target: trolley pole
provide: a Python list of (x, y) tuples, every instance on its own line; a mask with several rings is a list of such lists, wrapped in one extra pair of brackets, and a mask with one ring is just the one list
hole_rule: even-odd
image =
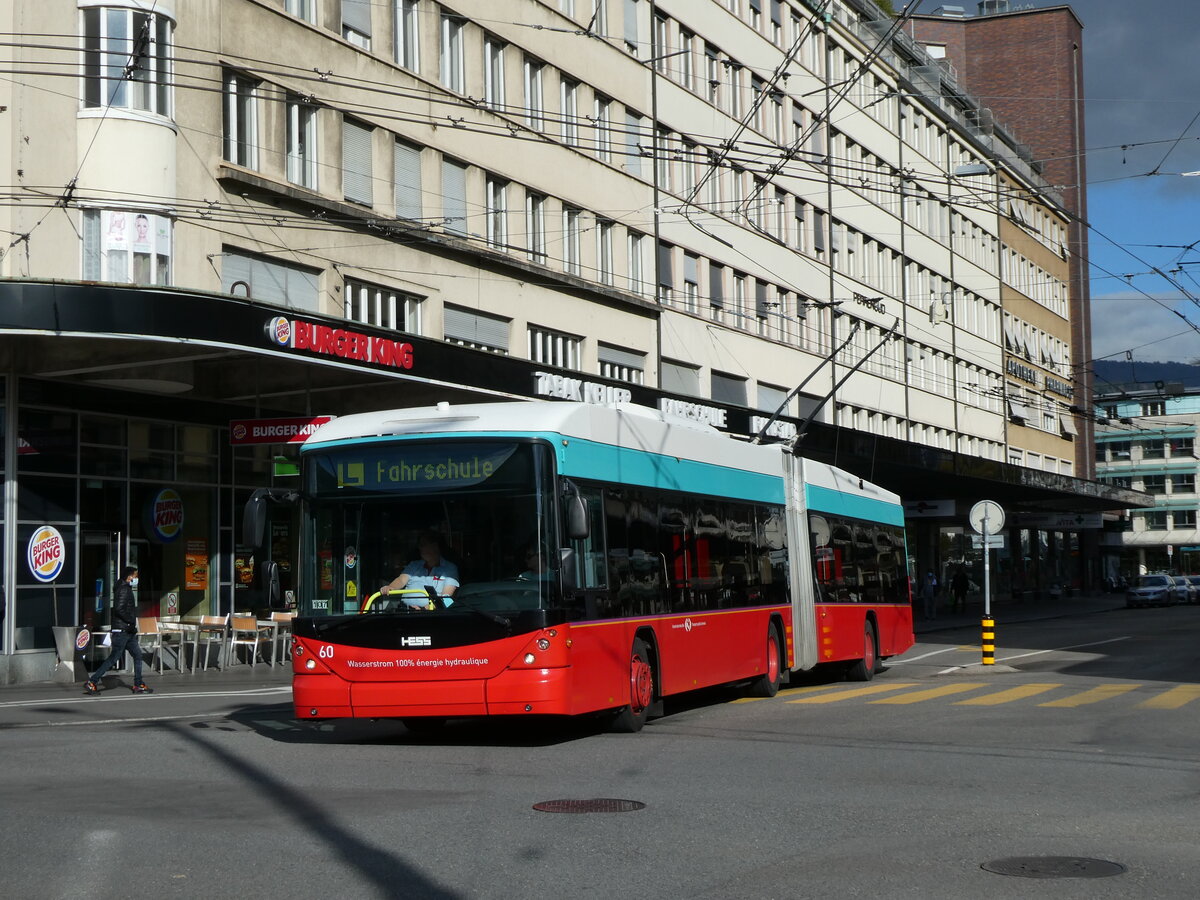
[(969, 514), (969, 520), (974, 530), (981, 534), (983, 551), (984, 598), (984, 610), (981, 622), (981, 630), (982, 666), (995, 665), (995, 624), (990, 607), (990, 567), (991, 535), (1001, 530), (1004, 524), (1004, 513), (1001, 507), (993, 501), (984, 500), (975, 503)]

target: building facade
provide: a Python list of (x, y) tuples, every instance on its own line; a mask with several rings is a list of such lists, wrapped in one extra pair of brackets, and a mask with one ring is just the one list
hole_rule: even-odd
[(1116, 487), (1139, 490), (1153, 497), (1153, 507), (1109, 516), (1102, 546), (1105, 577), (1115, 580), (1150, 573), (1191, 574), (1200, 571), (1200, 527), (1197, 522), (1200, 500), (1196, 487), (1200, 458), (1196, 453), (1197, 429), (1200, 424), (1200, 390), (1175, 384), (1162, 384), (1102, 393), (1097, 396), (1095, 456), (1099, 479)]
[[(221, 613), (267, 602), (255, 560), (280, 561), (286, 594), (295, 537), (287, 510), (278, 510), (267, 547), (239, 545), (239, 508), (254, 487), (287, 482), (295, 449), (278, 439), (317, 415), (492, 398), (647, 403), (748, 438), (764, 430), (912, 499), (911, 555), (924, 566), (978, 565), (964, 532), (969, 505), (985, 497), (1031, 515), (1132, 505), (1139, 495), (1080, 479), (1065, 362), (1074, 356), (1067, 208), (1011, 133), (979, 127), (978, 105), (874, 2), (775, 0), (204, 0), (90, 0), (53, 4), (19, 0), (6, 6), (14, 78), (0, 87), (0, 162), (14, 188), (0, 209), (5, 435), (3, 668), (8, 679), (46, 677), (54, 625), (105, 624), (114, 575), (127, 560), (143, 567), (139, 598), (146, 612)], [(33, 573), (27, 550), (48, 525), (64, 536), (63, 569), (52, 581)], [(1068, 524), (1058, 531), (1065, 547), (1079, 536)]]

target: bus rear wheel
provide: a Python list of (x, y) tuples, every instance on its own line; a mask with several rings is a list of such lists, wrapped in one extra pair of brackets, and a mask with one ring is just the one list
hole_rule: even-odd
[(865, 622), (863, 640), (863, 657), (851, 664), (847, 672), (847, 680), (865, 682), (871, 680), (876, 672), (877, 664), (877, 655), (875, 639), (875, 631), (873, 623), (869, 619)]
[(641, 730), (648, 718), (655, 691), (653, 670), (650, 664), (648, 645), (640, 638), (635, 638), (632, 645), (630, 657), (629, 686), (629, 703), (613, 715), (610, 725), (610, 731), (624, 733), (634, 733)]
[(772, 622), (768, 628), (766, 649), (765, 672), (751, 682), (750, 691), (751, 696), (760, 697), (774, 697), (778, 692), (780, 685), (782, 673), (782, 653), (777, 626)]

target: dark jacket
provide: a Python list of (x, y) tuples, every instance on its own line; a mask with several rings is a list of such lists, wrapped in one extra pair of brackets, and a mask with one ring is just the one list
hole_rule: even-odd
[(126, 581), (122, 580), (116, 587), (112, 611), (112, 631), (123, 631), (128, 634), (133, 634), (137, 632), (137, 605), (131, 585)]

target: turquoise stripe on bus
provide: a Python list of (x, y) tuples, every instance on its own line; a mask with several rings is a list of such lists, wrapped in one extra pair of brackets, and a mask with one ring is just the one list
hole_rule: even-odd
[(903, 506), (872, 498), (864, 497), (806, 483), (805, 489), (808, 509), (812, 511), (843, 515), (869, 521), (875, 521), (898, 526), (904, 526)]
[(673, 490), (776, 504), (784, 503), (785, 493), (782, 476), (776, 476), (630, 449), (552, 433), (523, 433), (467, 432), (463, 431), (400, 436), (394, 435), (353, 438), (312, 445), (302, 445), (301, 453), (381, 443), (401, 443), (412, 440), (539, 439), (546, 441), (555, 450), (560, 474), (608, 482)]

